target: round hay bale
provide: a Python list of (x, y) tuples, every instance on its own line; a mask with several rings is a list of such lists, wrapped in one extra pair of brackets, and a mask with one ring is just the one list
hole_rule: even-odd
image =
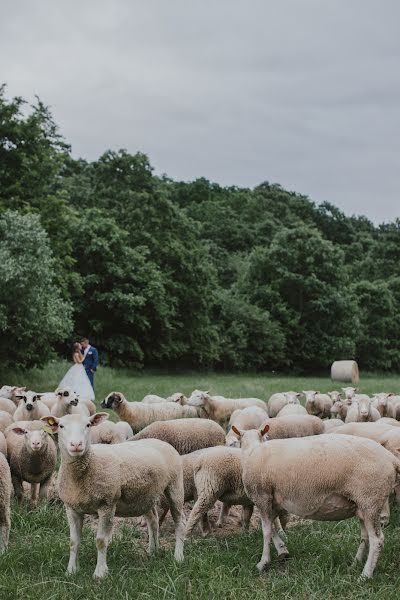
[(342, 360), (333, 362), (331, 368), (331, 377), (332, 381), (336, 381), (357, 384), (359, 383), (359, 371), (357, 362), (353, 360)]

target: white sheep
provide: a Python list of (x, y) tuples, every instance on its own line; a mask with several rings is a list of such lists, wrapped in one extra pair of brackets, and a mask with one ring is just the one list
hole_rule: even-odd
[(10, 414), (9, 412), (4, 411), (0, 411), (0, 432), (4, 432), (7, 427), (13, 422), (13, 418)]
[(400, 419), (400, 396), (396, 395), (391, 395), (388, 402), (387, 415), (387, 416), (395, 419), (399, 421)]
[(378, 411), (372, 404), (371, 398), (366, 395), (362, 394), (355, 396), (345, 418), (345, 423), (358, 422), (365, 422), (369, 421), (374, 422), (380, 419), (381, 415)]
[[(318, 435), (324, 433), (324, 421), (317, 417), (306, 414), (307, 415), (291, 415), (266, 419), (260, 429), (267, 423), (269, 427), (268, 436), (269, 439), (279, 439), (303, 437)], [(240, 429), (232, 426), (229, 438), (229, 447), (240, 447), (240, 439), (235, 431)]]
[(251, 406), (243, 409), (238, 409), (232, 413), (229, 422), (230, 429), (226, 436), (226, 446), (235, 446), (237, 440), (236, 436), (232, 431), (232, 426), (234, 425), (239, 429), (245, 430), (250, 429), (257, 429), (266, 421), (266, 414), (264, 410), (257, 406)]
[(292, 415), (308, 415), (306, 408), (299, 403), (288, 403), (278, 412), (277, 417), (280, 417)]
[(179, 404), (183, 406), (187, 404), (187, 399), (182, 393), (178, 392), (166, 398), (157, 395), (151, 394), (147, 395), (142, 399), (142, 403), (149, 404), (155, 404), (160, 403), (173, 402)]
[(343, 426), (345, 422), (340, 419), (333, 418), (331, 419), (326, 419), (323, 421), (324, 427), (324, 432), (327, 433), (337, 429), (337, 428)]
[(91, 444), (117, 444), (126, 441), (126, 438), (120, 430), (116, 426), (116, 424), (108, 420), (105, 421), (90, 429)]
[(400, 480), (400, 462), (393, 455), (373, 441), (344, 435), (328, 434), (306, 438), (268, 441), (261, 443), (268, 430), (268, 423), (262, 431), (253, 430), (240, 432), (242, 452), (243, 483), (246, 494), (259, 510), (262, 522), (264, 545), (261, 559), (257, 566), (261, 572), (270, 565), (270, 545), (274, 520), (283, 509), (304, 519), (325, 520), (341, 520), (358, 515), (361, 525), (361, 541), (356, 556), (356, 561), (362, 561), (366, 548), (369, 543), (369, 554), (362, 573), (364, 578), (372, 578), (384, 538), (380, 523), (381, 512), (392, 490)]
[(279, 412), (285, 405), (290, 403), (293, 404), (299, 403), (298, 399), (302, 394), (295, 392), (286, 392), (284, 393), (274, 393), (269, 399), (267, 403), (269, 417), (273, 418), (277, 416)]
[(4, 455), (0, 453), (0, 555), (5, 551), (8, 545), (10, 528), (11, 523), (10, 518), (10, 509), (12, 490), (12, 485), (10, 469), (7, 460)]
[(117, 431), (121, 434), (125, 441), (127, 440), (134, 435), (131, 427), (128, 422), (123, 421), (119, 421), (115, 423), (115, 424)]
[(153, 394), (149, 394), (144, 397), (143, 398), (141, 402), (145, 404), (150, 404), (165, 403), (167, 402), (166, 398)]
[(14, 402), (13, 401), (9, 399), (4, 397), (0, 397), (0, 411), (8, 412), (11, 416), (13, 416), (16, 410), (16, 406)]
[(32, 391), (19, 392), (17, 398), (19, 398), (19, 403), (13, 415), (14, 421), (35, 421), (48, 414), (48, 407), (42, 403), (39, 398), (39, 395)]
[(17, 398), (18, 394), (26, 390), (26, 387), (11, 386), (7, 385), (3, 385), (0, 389), (0, 397), (8, 399), (14, 402), (15, 406), (17, 406), (19, 402)]
[(6, 439), (4, 433), (0, 431), (0, 453), (7, 457), (8, 452), (7, 451), (7, 444)]
[(161, 440), (167, 442), (177, 450), (180, 455), (188, 454), (201, 449), (225, 444), (225, 435), (224, 431), (220, 425), (212, 420), (199, 418), (195, 419), (189, 418), (155, 422), (149, 425), (133, 436), (132, 440), (136, 440), (152, 438)]
[(156, 506), (157, 501), (163, 492), (167, 497), (175, 526), (176, 543), (175, 548), (175, 560), (183, 560), (184, 531), (183, 510), (184, 494), (181, 457), (168, 443), (157, 440), (144, 440), (112, 445), (90, 445), (90, 429), (108, 418), (107, 413), (97, 413), (89, 418), (79, 415), (67, 415), (59, 419), (49, 416), (44, 419), (58, 437), (61, 459), (58, 481), (59, 498), (64, 502), (70, 527), (70, 555), (67, 573), (75, 573), (77, 569), (77, 558), (84, 515), (93, 514), (99, 516), (96, 539), (97, 561), (94, 578), (103, 578), (107, 573), (107, 548), (111, 538), (114, 516), (128, 517), (145, 515), (149, 531), (149, 552), (155, 551), (158, 546), (158, 518)]
[(340, 392), (336, 390), (332, 390), (334, 391), (328, 392), (328, 395), (332, 401), (332, 403), (337, 402), (335, 401), (340, 400)]
[(16, 422), (7, 428), (6, 433), (7, 446), (14, 490), (17, 500), (21, 503), (23, 499), (23, 489), (22, 484), (24, 480), (31, 484), (31, 504), (36, 504), (38, 493), (40, 499), (46, 499), (48, 487), (56, 465), (57, 453), (55, 443), (49, 434), (45, 431), (44, 422), (37, 421), (22, 421)]
[(358, 391), (358, 388), (350, 387), (344, 387), (342, 388), (341, 388), (344, 394), (345, 398), (345, 400), (347, 400), (351, 402), (354, 397)]
[(388, 417), (389, 405), (389, 398), (395, 394), (388, 393), (374, 393), (372, 399), (372, 405), (376, 408), (379, 413), (381, 417)]
[(318, 391), (311, 390), (303, 391), (306, 401), (305, 406), (307, 413), (321, 418), (330, 418), (331, 414), (331, 409), (333, 404), (332, 397), (328, 394), (323, 394)]
[[(81, 401), (77, 394), (69, 386), (62, 389), (58, 389), (56, 394), (57, 398), (51, 409), (50, 413), (52, 416), (61, 417), (67, 414), (81, 414), (87, 416), (91, 415), (89, 409), (85, 403)], [(48, 416), (48, 411), (46, 414), (41, 416)]]
[(331, 417), (334, 418), (338, 418), (342, 420), (344, 422), (347, 416), (348, 411), (350, 407), (350, 404), (348, 404), (347, 400), (337, 399), (339, 400), (334, 401), (330, 411), (331, 413)]
[(222, 424), (228, 422), (233, 412), (238, 409), (245, 408), (249, 406), (257, 406), (266, 412), (266, 418), (268, 415), (266, 402), (256, 398), (243, 398), (233, 399), (220, 396), (211, 396), (208, 392), (199, 390), (194, 390), (188, 401), (189, 406), (195, 407), (203, 412), (206, 417), (218, 422)]
[(145, 427), (155, 421), (164, 421), (173, 419), (197, 417), (199, 412), (195, 407), (187, 406), (181, 406), (175, 403), (144, 404), (140, 402), (128, 402), (121, 392), (111, 392), (101, 403), (101, 408), (113, 409), (118, 415), (120, 420), (128, 422), (135, 434)]

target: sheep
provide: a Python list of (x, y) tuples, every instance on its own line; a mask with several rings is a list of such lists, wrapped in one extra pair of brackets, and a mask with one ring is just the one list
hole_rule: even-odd
[(340, 399), (334, 402), (331, 408), (331, 417), (334, 418), (339, 418), (344, 422), (346, 418), (348, 411), (350, 407), (346, 400), (342, 400)]
[(7, 457), (7, 446), (6, 439), (3, 432), (0, 432), (0, 453)]
[(235, 445), (236, 437), (232, 432), (232, 425), (235, 425), (239, 429), (248, 430), (246, 429), (260, 428), (266, 419), (266, 415), (264, 410), (256, 406), (252, 406), (242, 409), (238, 409), (232, 413), (229, 422), (230, 429), (226, 437), (226, 445), (230, 446), (231, 444)]
[(387, 416), (393, 418), (397, 420), (400, 420), (400, 396), (396, 395), (390, 395), (388, 403), (387, 414)]
[(374, 393), (372, 400), (372, 404), (378, 411), (381, 417), (386, 417), (391, 416), (387, 413), (391, 412), (390, 405), (388, 401), (393, 394), (389, 393)]
[(128, 439), (133, 436), (133, 432), (131, 427), (127, 422), (123, 421), (119, 421), (115, 423), (115, 425), (117, 430), (123, 437), (125, 442)]
[(48, 408), (40, 400), (38, 395), (32, 391), (25, 391), (20, 393), (17, 397), (20, 401), (13, 415), (14, 421), (35, 421), (48, 414)]
[(400, 427), (400, 422), (390, 417), (381, 417), (383, 418), (379, 419), (379, 424), (385, 424), (390, 425), (396, 427)]
[[(320, 435), (325, 432), (324, 422), (317, 417), (309, 415), (289, 415), (265, 420), (261, 427), (267, 424), (269, 425), (268, 439), (276, 439), (293, 438)], [(234, 429), (241, 430), (233, 425), (226, 443), (231, 447), (240, 447), (240, 441)]]
[(369, 421), (374, 422), (380, 419), (380, 414), (376, 408), (372, 404), (371, 399), (366, 395), (358, 395), (354, 397), (354, 398), (345, 418), (345, 423), (358, 422), (365, 422)]
[(13, 401), (9, 399), (4, 397), (0, 397), (0, 411), (8, 412), (11, 416), (13, 416), (16, 410), (16, 406), (14, 402)]
[(187, 404), (187, 399), (182, 393), (178, 392), (166, 398), (157, 395), (151, 394), (147, 395), (142, 399), (142, 403), (149, 404), (155, 404), (160, 403), (173, 402), (179, 404), (183, 406)]
[(368, 557), (362, 572), (362, 578), (371, 578), (384, 540), (380, 522), (381, 511), (387, 502), (389, 495), (400, 479), (400, 462), (389, 452), (371, 440), (346, 435), (328, 434), (306, 438), (262, 442), (269, 428), (267, 423), (263, 429), (239, 432), (242, 450), (242, 468), (244, 489), (248, 497), (260, 511), (264, 541), (263, 553), (257, 567), (261, 572), (270, 565), (270, 543), (274, 520), (283, 509), (304, 519), (325, 520), (341, 520), (358, 515), (361, 525), (361, 540), (355, 559), (362, 562), (366, 547), (369, 543)]
[(126, 439), (122, 432), (117, 428), (115, 423), (107, 420), (101, 423), (97, 426), (90, 429), (90, 436), (92, 444), (117, 444), (126, 441)]
[(188, 454), (197, 450), (214, 446), (224, 445), (225, 441), (225, 433), (221, 426), (215, 422), (207, 419), (179, 419), (155, 422), (147, 426), (131, 438), (131, 440), (137, 440), (149, 438), (154, 438), (167, 442), (175, 448), (180, 455)]
[(164, 421), (173, 419), (195, 417), (199, 416), (196, 407), (187, 406), (183, 406), (173, 403), (162, 403), (150, 405), (143, 404), (139, 402), (128, 402), (121, 392), (111, 392), (101, 403), (101, 407), (115, 410), (121, 420), (128, 422), (134, 433), (138, 433), (142, 429), (155, 421)]
[(359, 437), (363, 437), (371, 439), (380, 444), (389, 451), (393, 453), (396, 458), (400, 459), (400, 431), (396, 428), (386, 423), (381, 424), (381, 420), (378, 422), (354, 422), (346, 424), (335, 432), (342, 435), (353, 435)]
[(277, 416), (278, 417), (293, 415), (308, 415), (308, 413), (305, 407), (300, 404), (287, 403), (278, 413)]
[(303, 391), (306, 400), (305, 407), (308, 414), (316, 416), (322, 418), (330, 418), (331, 410), (333, 403), (332, 399), (329, 394), (321, 394), (319, 391), (309, 390), (307, 391)]
[[(332, 403), (337, 402), (335, 401), (340, 400), (340, 392), (336, 390), (330, 392), (328, 392), (328, 395), (332, 401)], [(328, 417), (329, 419), (329, 416)]]
[(351, 401), (354, 397), (358, 389), (353, 387), (343, 387), (345, 388), (341, 388), (344, 394), (345, 398), (345, 400)]
[(268, 415), (266, 402), (255, 398), (232, 399), (219, 396), (210, 396), (208, 392), (198, 390), (194, 390), (188, 401), (188, 405), (196, 408), (204, 412), (207, 417), (220, 423), (226, 423), (230, 418), (233, 412), (238, 409), (245, 408), (249, 406), (257, 406), (266, 411), (266, 418)]
[(175, 392), (170, 396), (166, 398), (167, 403), (168, 402), (174, 402), (179, 404), (182, 406), (187, 405), (188, 400), (185, 395), (180, 392)]
[(8, 412), (4, 411), (0, 411), (0, 432), (4, 432), (7, 427), (13, 422), (13, 418)]
[[(57, 401), (52, 407), (50, 413), (52, 416), (61, 417), (67, 414), (82, 414), (89, 417), (89, 410), (86, 404), (81, 401), (76, 393), (70, 387), (65, 387), (65, 388), (57, 390)], [(48, 411), (46, 414), (41, 416), (48, 416)]]
[(13, 485), (16, 497), (20, 504), (23, 499), (23, 492), (22, 481), (31, 483), (31, 504), (35, 506), (39, 491), (39, 499), (46, 499), (48, 486), (56, 465), (57, 453), (56, 446), (50, 435), (45, 430), (45, 426), (41, 420), (16, 422), (6, 430), (6, 437)]
[(3, 385), (0, 389), (0, 397), (4, 398), (9, 399), (14, 402), (15, 406), (17, 406), (19, 402), (17, 398), (18, 394), (26, 390), (26, 387), (22, 387), (14, 386)]
[(272, 418), (276, 417), (281, 409), (288, 403), (298, 403), (298, 398), (301, 394), (294, 392), (288, 392), (286, 393), (276, 393), (272, 395), (269, 399), (267, 403), (268, 411), (269, 416)]
[(149, 394), (144, 397), (141, 402), (145, 404), (149, 404), (166, 403), (167, 401), (166, 399), (160, 396), (152, 394)]
[(11, 524), (10, 517), (10, 509), (12, 490), (12, 485), (10, 467), (4, 455), (0, 453), (0, 554), (2, 554), (6, 549), (8, 545), (10, 528)]
[(325, 433), (330, 432), (334, 429), (336, 430), (337, 428), (343, 426), (345, 422), (340, 419), (336, 419), (334, 418), (332, 419), (327, 419), (323, 421), (324, 427), (324, 431)]
[(112, 445), (90, 445), (90, 429), (108, 418), (108, 413), (97, 413), (90, 417), (74, 414), (59, 418), (48, 416), (43, 419), (54, 433), (58, 433), (58, 440), (61, 456), (61, 464), (58, 477), (58, 490), (60, 498), (64, 503), (70, 528), (70, 555), (67, 572), (72, 575), (77, 569), (77, 559), (84, 514), (98, 514), (98, 523), (96, 539), (97, 561), (94, 577), (99, 579), (107, 575), (107, 549), (112, 533), (114, 515), (125, 517), (146, 515), (149, 532), (149, 548), (150, 554), (158, 548), (158, 519), (156, 503), (163, 492), (167, 497), (175, 526), (175, 560), (183, 560), (184, 533), (183, 510), (184, 495), (181, 457), (169, 444), (158, 440), (143, 440)]

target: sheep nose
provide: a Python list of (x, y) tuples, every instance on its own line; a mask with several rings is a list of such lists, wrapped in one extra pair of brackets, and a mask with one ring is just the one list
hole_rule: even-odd
[(32, 450), (33, 449), (40, 449), (41, 445), (41, 442), (39, 441), (35, 441), (31, 443)]
[(33, 409), (33, 405), (31, 404), (26, 404), (26, 408), (29, 412), (30, 411)]
[(70, 442), (70, 447), (72, 451), (77, 452), (82, 450), (83, 449), (83, 445), (82, 441), (78, 441), (80, 442)]

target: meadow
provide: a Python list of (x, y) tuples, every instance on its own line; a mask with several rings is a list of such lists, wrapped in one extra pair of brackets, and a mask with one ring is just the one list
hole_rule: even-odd
[[(198, 599), (255, 600), (268, 598), (289, 599), (395, 599), (399, 597), (400, 511), (392, 504), (391, 522), (385, 529), (385, 544), (372, 582), (358, 581), (361, 569), (350, 567), (359, 542), (359, 525), (355, 519), (339, 523), (299, 523), (289, 528), (287, 543), (291, 558), (283, 565), (274, 560), (268, 573), (260, 575), (255, 568), (262, 551), (262, 535), (259, 529), (245, 533), (213, 534), (207, 538), (194, 537), (186, 543), (184, 563), (178, 565), (174, 562), (171, 547), (172, 538), (168, 528), (161, 528), (161, 551), (150, 559), (146, 553), (147, 536), (140, 527), (129, 524), (121, 526), (109, 548), (108, 564), (110, 571), (108, 577), (99, 583), (93, 581), (96, 553), (92, 529), (85, 526), (80, 551), (80, 571), (73, 578), (65, 575), (69, 549), (68, 527), (62, 506), (56, 503), (42, 505), (32, 513), (25, 507), (20, 508), (12, 504), (12, 526), (9, 549), (0, 559), (0, 600), (31, 600), (70, 599), (78, 600), (161, 599)], [(324, 391), (337, 388), (326, 378), (285, 377), (271, 374), (169, 374), (145, 371), (138, 372), (100, 368), (96, 378), (96, 396), (98, 404), (111, 390), (122, 391), (129, 400), (139, 400), (147, 393), (167, 395), (175, 391), (190, 393), (194, 388), (207, 389), (214, 393), (236, 396), (255, 396), (266, 399), (274, 391), (313, 389)], [(1, 373), (0, 383), (17, 383), (38, 391), (53, 390), (67, 368), (67, 363), (53, 362), (44, 369), (20, 373)], [(400, 378), (393, 376), (368, 375), (362, 378), (360, 389), (367, 393), (384, 390), (400, 392)]]

